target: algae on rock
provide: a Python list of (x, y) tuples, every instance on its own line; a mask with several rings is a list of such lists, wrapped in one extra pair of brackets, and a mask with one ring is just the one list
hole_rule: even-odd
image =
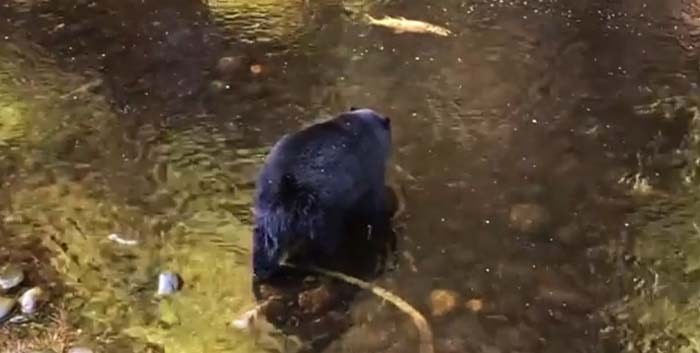
[(629, 294), (612, 308), (619, 326), (626, 340), (626, 351), (643, 353), (700, 352), (700, 251), (700, 182), (697, 178), (700, 152), (700, 106), (696, 97), (671, 97), (658, 100), (652, 104), (638, 108), (638, 113), (670, 119), (682, 116), (690, 117), (688, 131), (682, 151), (688, 161), (686, 167), (678, 172), (668, 191), (647, 196), (643, 201), (645, 205), (631, 214), (627, 220), (635, 230), (635, 241), (630, 255), (635, 259), (633, 268), (629, 273)]

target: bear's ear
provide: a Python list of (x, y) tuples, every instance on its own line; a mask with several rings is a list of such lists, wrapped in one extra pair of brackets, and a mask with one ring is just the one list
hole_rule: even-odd
[(382, 120), (382, 124), (384, 128), (389, 129), (391, 126), (391, 120), (389, 116), (384, 116)]
[(354, 111), (359, 109), (359, 108), (352, 106), (350, 107), (350, 111)]

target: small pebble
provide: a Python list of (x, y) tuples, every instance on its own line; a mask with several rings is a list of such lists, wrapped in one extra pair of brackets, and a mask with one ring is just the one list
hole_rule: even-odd
[(20, 306), (22, 313), (27, 314), (31, 314), (35, 313), (44, 298), (44, 292), (40, 287), (35, 287), (28, 290), (21, 296), (19, 300)]
[(484, 305), (483, 300), (481, 299), (471, 299), (466, 302), (465, 307), (469, 310), (473, 312), (479, 312), (483, 309)]
[(209, 89), (211, 93), (216, 94), (223, 92), (227, 89), (227, 84), (224, 82), (220, 80), (212, 80), (209, 85)]
[(319, 286), (319, 287), (299, 293), (298, 302), (299, 306), (305, 313), (318, 314), (322, 312), (329, 307), (333, 297), (329, 289), (324, 285)]
[(19, 285), (24, 279), (24, 274), (23, 270), (18, 265), (9, 264), (0, 268), (0, 289), (7, 291)]
[(257, 64), (254, 64), (250, 66), (250, 72), (255, 75), (262, 73), (263, 69), (261, 65)]
[(158, 288), (157, 295), (169, 295), (174, 293), (178, 291), (181, 287), (181, 283), (180, 278), (177, 274), (167, 271), (159, 274)]
[(432, 291), (430, 295), (430, 302), (431, 312), (433, 316), (437, 317), (445, 315), (454, 310), (457, 305), (458, 296), (459, 296), (456, 292), (449, 290), (438, 289)]
[(230, 74), (239, 69), (242, 65), (242, 59), (235, 57), (223, 57), (218, 60), (216, 67), (217, 71), (222, 75), (226, 75)]
[(5, 297), (0, 297), (0, 321), (6, 319), (13, 310), (16, 304), (16, 302), (14, 299)]

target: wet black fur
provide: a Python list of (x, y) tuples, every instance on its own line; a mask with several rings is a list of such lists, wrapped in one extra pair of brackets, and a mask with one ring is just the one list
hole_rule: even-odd
[(280, 261), (286, 256), (300, 254), (320, 254), (331, 257), (338, 252), (349, 222), (355, 219), (367, 219), (371, 225), (383, 224), (391, 211), (387, 204), (385, 189), (385, 167), (391, 150), (391, 124), (389, 119), (370, 109), (353, 109), (327, 121), (310, 126), (297, 132), (283, 137), (273, 148), (267, 157), (257, 182), (254, 210), (253, 267), (255, 276), (259, 279), (266, 279), (278, 273)]

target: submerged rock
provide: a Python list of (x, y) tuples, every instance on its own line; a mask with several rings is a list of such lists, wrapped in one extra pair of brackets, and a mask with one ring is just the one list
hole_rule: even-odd
[(455, 309), (457, 305), (459, 295), (455, 292), (450, 290), (436, 289), (438, 290), (433, 290), (430, 294), (429, 302), (431, 310), (432, 315), (436, 317), (442, 316), (449, 313)]
[(181, 289), (182, 284), (179, 275), (169, 271), (165, 271), (167, 272), (162, 272), (159, 276), (157, 295), (161, 296), (173, 294), (174, 293)]
[(284, 316), (287, 308), (283, 300), (279, 299), (271, 299), (262, 307), (261, 311), (268, 319), (272, 321), (281, 320)]
[(473, 312), (481, 312), (484, 307), (484, 303), (483, 299), (479, 299), (476, 298), (468, 300), (465, 304), (465, 307), (469, 310)]
[(219, 59), (216, 66), (216, 70), (222, 75), (230, 75), (242, 67), (243, 61), (240, 57), (234, 57), (228, 56), (230, 57), (223, 57)]
[(512, 205), (509, 216), (509, 223), (512, 228), (524, 233), (531, 234), (544, 231), (549, 225), (551, 221), (551, 217), (548, 211), (543, 207), (537, 204), (531, 203), (524, 203), (520, 204)]
[(258, 64), (254, 64), (250, 66), (250, 72), (254, 75), (258, 75), (262, 73), (263, 69), (264, 68), (260, 65)]
[(24, 273), (21, 267), (12, 264), (8, 264), (0, 268), (0, 289), (7, 291), (19, 285), (24, 279)]
[(15, 308), (16, 302), (14, 299), (5, 297), (0, 297), (0, 321), (2, 321), (6, 319), (13, 310)]
[(329, 307), (333, 297), (326, 285), (321, 285), (319, 287), (299, 293), (298, 302), (299, 305), (305, 313), (318, 314), (324, 311)]
[(209, 91), (214, 94), (218, 94), (227, 90), (229, 86), (223, 81), (219, 80), (214, 80), (209, 83)]
[(21, 296), (19, 300), (20, 306), (22, 313), (27, 314), (31, 314), (35, 313), (38, 308), (41, 304), (45, 297), (45, 293), (40, 287), (35, 287), (28, 290)]

